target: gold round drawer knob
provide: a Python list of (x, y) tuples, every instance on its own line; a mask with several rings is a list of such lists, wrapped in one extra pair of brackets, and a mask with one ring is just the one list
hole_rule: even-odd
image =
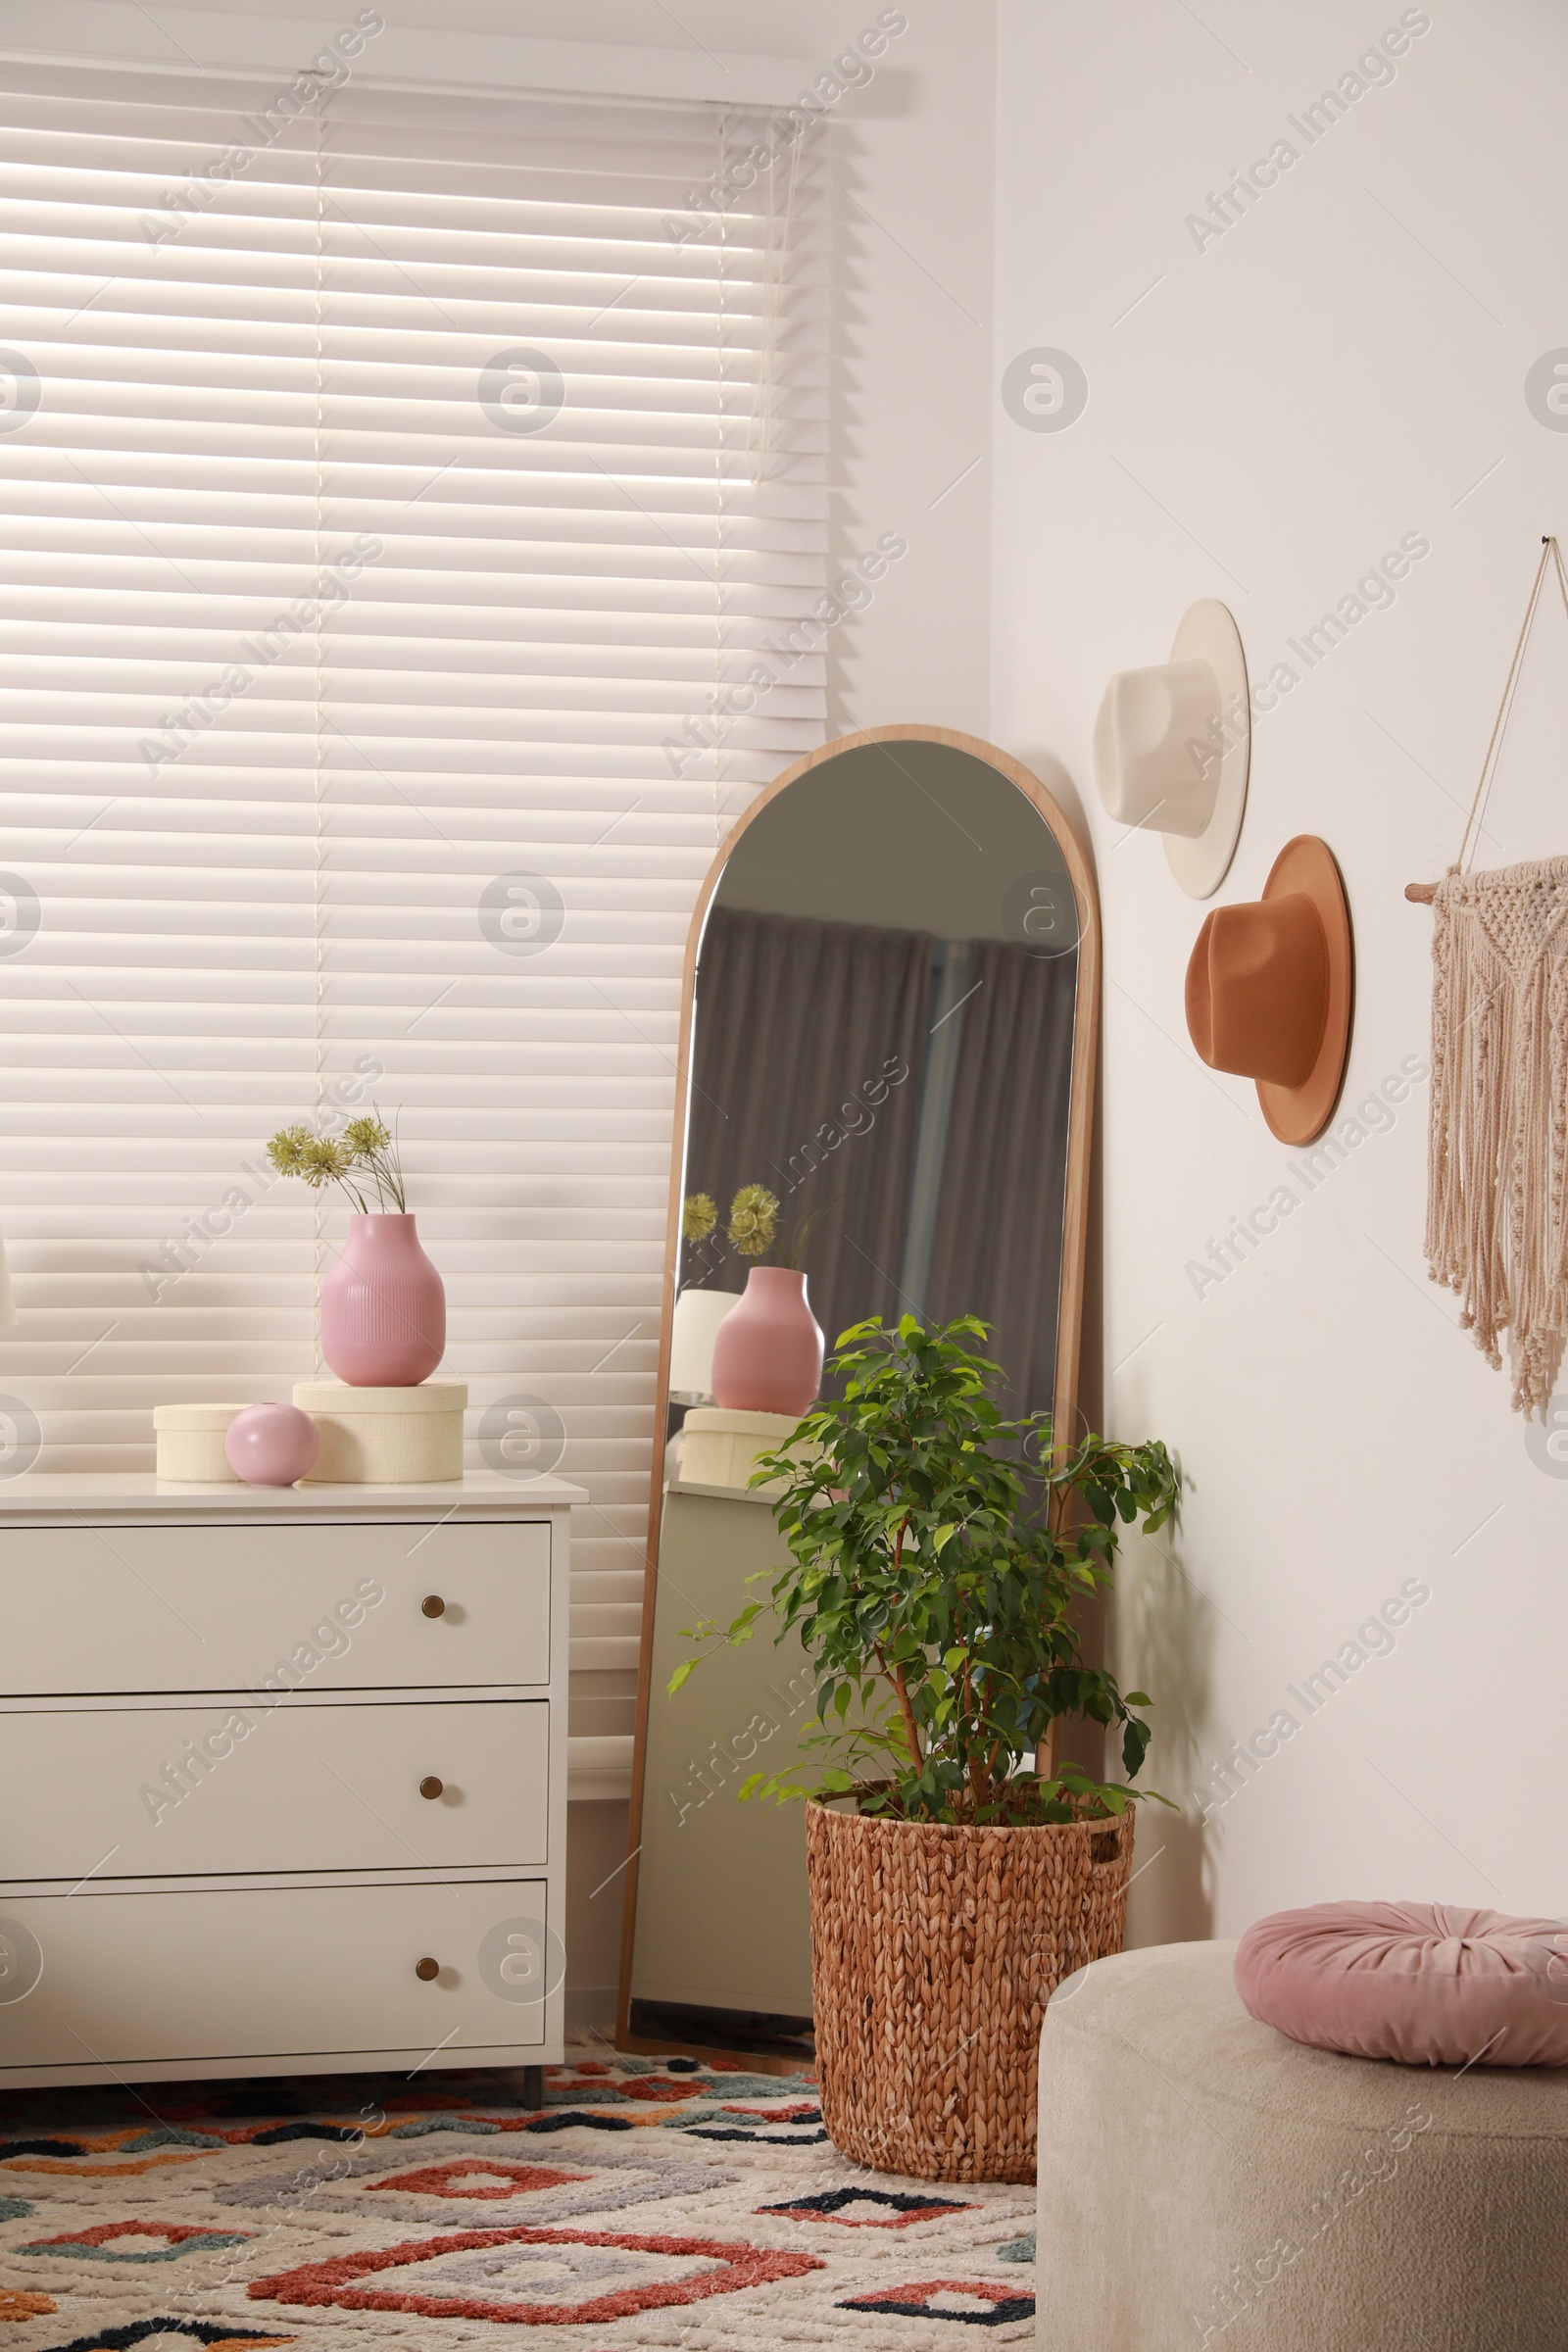
[(440, 1798), (443, 1792), (444, 1784), (438, 1776), (427, 1775), (419, 1782), (419, 1792), (422, 1798), (433, 1801)]
[(425, 1596), (421, 1604), (422, 1613), (428, 1618), (435, 1619), (444, 1614), (446, 1606), (444, 1598), (438, 1594), (432, 1593)]
[(416, 1975), (421, 1982), (430, 1983), (438, 1977), (440, 1964), (434, 1958), (426, 1956), (419, 1959), (416, 1965)]

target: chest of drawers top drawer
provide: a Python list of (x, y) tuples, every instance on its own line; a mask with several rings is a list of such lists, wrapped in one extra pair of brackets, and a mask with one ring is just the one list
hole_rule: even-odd
[(544, 1521), (302, 1521), (263, 1524), (76, 1524), (0, 1528), (0, 1689), (16, 1696), (212, 1690), (265, 1691), (545, 1685), (551, 1676), (551, 1526)]

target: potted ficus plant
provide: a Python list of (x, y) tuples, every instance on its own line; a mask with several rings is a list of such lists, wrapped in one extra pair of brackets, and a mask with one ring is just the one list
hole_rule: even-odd
[[(755, 1482), (784, 1481), (771, 1506), (792, 1554), (766, 1600), (752, 1600), (731, 1623), (690, 1629), (702, 1648), (752, 1640), (766, 1615), (801, 1640), (816, 1671), (815, 1722), (794, 1770), (751, 1777), (743, 1797), (807, 1800), (815, 2026), (824, 2124), (836, 2147), (872, 2167), (949, 2180), (1034, 2177), (1036, 2049), (1047, 1998), (1063, 1977), (1121, 1945), (1135, 1823), (1132, 1787), (1149, 1743), (1148, 1697), (1084, 1662), (1073, 1605), (1107, 1584), (1123, 1527), (1157, 1531), (1173, 1509), (1179, 1479), (1163, 1444), (1123, 1445), (1092, 1436), (1058, 1448), (1049, 1414), (1007, 1421), (988, 1392), (1000, 1372), (974, 1348), (986, 1326), (968, 1317), (929, 1331), (908, 1315), (894, 1329), (867, 1322), (843, 1335), (834, 1363), (845, 1390), (805, 1416), (785, 1446), (759, 1459)], [(1125, 1780), (1105, 1781), (1055, 1758), (1057, 1725), (1081, 1717), (1118, 1735)], [(670, 1678), (672, 1693), (700, 1660), (701, 1650)]]

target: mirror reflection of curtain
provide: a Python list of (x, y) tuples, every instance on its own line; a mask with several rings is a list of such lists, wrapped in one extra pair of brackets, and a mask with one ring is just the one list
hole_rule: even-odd
[(838, 1196), (838, 1204), (812, 1229), (802, 1254), (810, 1303), (831, 1347), (842, 1329), (870, 1315), (896, 1320), (914, 1142), (933, 942), (925, 934), (714, 906), (704, 934), (697, 976), (685, 1191), (710, 1193), (721, 1219), (711, 1244), (684, 1250), (681, 1281), (740, 1290), (748, 1265), (722, 1240), (729, 1202), (740, 1184), (760, 1181), (779, 1197), (783, 1231)]
[(1013, 1416), (1050, 1406), (1054, 1385), (1077, 966), (1075, 954), (1044, 958), (1026, 947), (987, 939), (968, 942), (961, 1036), (955, 1054), (942, 1173), (923, 1304), (928, 1318), (940, 1320), (974, 1312), (992, 1326), (986, 1352), (1006, 1369), (1010, 1389), (1000, 1400)]

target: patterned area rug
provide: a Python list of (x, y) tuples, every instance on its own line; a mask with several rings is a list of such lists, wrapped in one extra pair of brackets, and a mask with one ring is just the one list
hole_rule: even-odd
[(578, 2057), (547, 2073), (544, 2110), (523, 2105), (521, 2075), (486, 2073), (9, 2093), (0, 2098), (0, 2352), (240, 2352), (240, 2347), (496, 2347), (498, 2329), (529, 2328), (528, 2347), (752, 2352), (773, 2345), (910, 2348), (1033, 2342), (1031, 2188), (944, 2186), (859, 2170), (827, 2143), (810, 2076), (757, 2075), (690, 2060)]

